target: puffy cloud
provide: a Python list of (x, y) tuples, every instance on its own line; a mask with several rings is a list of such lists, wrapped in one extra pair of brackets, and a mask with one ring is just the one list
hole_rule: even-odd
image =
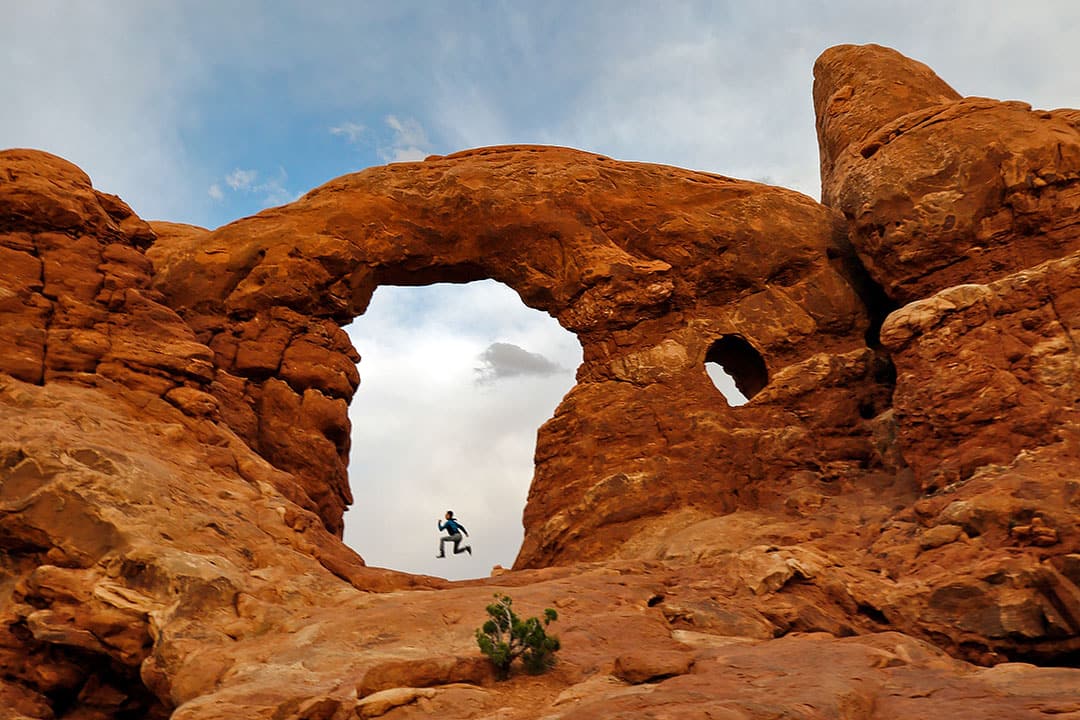
[(406, 146), (426, 145), (428, 141), (425, 132), (418, 122), (412, 118), (399, 119), (394, 115), (388, 115), (385, 119), (386, 124), (395, 132), (395, 145)]
[(221, 188), (219, 184), (215, 183), (208, 188), (208, 193), (209, 197), (215, 201), (222, 201), (224, 198), (224, 193)]
[(374, 149), (378, 157), (385, 163), (419, 161), (430, 155), (431, 144), (423, 127), (416, 119), (389, 114), (383, 118), (383, 125), (389, 132), (380, 139), (362, 123), (347, 121), (330, 128), (330, 134), (344, 138), (348, 144)]
[(262, 195), (264, 205), (269, 206), (285, 204), (297, 199), (304, 193), (290, 190), (287, 186), (288, 176), (284, 168), (279, 167), (275, 176), (268, 178), (253, 188), (255, 192)]
[(476, 370), (478, 382), (485, 383), (494, 382), (501, 379), (524, 376), (549, 376), (566, 370), (541, 354), (532, 352), (512, 343), (496, 342), (489, 345), (479, 356), (481, 364)]

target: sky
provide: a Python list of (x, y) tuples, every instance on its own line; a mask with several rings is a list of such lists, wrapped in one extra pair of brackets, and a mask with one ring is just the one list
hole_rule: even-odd
[[(186, 222), (212, 228), (292, 199), (332, 178), (372, 166), (487, 145), (519, 143), (566, 145), (629, 160), (663, 163), (781, 185), (818, 197), (818, 160), (811, 95), (813, 61), (826, 47), (842, 43), (885, 44), (926, 63), (962, 94), (1024, 100), (1039, 108), (1080, 107), (1080, 3), (1070, 0), (925, 0), (592, 1), (408, 0), (365, 2), (354, 0), (99, 0), (0, 0), (0, 147), (37, 147), (61, 155), (85, 169), (97, 188), (120, 195), (144, 218)], [(373, 564), (455, 578), (485, 576), (494, 564), (510, 565), (517, 551), (537, 429), (571, 386), (580, 351), (575, 339), (544, 314), (524, 307), (510, 289), (490, 282), (465, 285), (378, 289), (369, 311), (348, 329), (360, 353), (362, 385), (353, 403), (352, 487), (358, 505), (346, 515), (346, 540)], [(475, 554), (437, 561), (436, 519), (453, 508), (473, 535)]]

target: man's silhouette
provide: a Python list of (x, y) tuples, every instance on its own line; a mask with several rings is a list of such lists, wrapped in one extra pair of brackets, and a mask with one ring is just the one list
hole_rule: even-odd
[(465, 527), (453, 518), (453, 511), (447, 510), (445, 514), (445, 522), (439, 520), (438, 525), (439, 530), (445, 530), (449, 536), (441, 538), (439, 553), (436, 558), (445, 558), (445, 551), (444, 547), (446, 542), (452, 541), (454, 545), (453, 554), (458, 554), (465, 552), (472, 554), (471, 546), (459, 547), (462, 540), (462, 532), (465, 536), (469, 536)]

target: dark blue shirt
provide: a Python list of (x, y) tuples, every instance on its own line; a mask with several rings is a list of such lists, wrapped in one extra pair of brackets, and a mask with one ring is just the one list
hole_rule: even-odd
[(458, 533), (465, 530), (464, 526), (452, 518), (446, 520), (445, 523), (443, 521), (439, 521), (438, 525), (440, 530), (446, 530), (451, 535)]

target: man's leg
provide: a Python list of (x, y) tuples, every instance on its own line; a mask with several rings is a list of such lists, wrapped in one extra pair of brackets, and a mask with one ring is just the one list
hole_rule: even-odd
[(440, 541), (439, 550), (439, 554), (435, 557), (440, 558), (445, 558), (445, 542), (451, 540), (451, 537), (443, 537)]
[(471, 546), (459, 547), (462, 540), (462, 536), (461, 533), (457, 533), (454, 537), (454, 554), (459, 554), (467, 551), (471, 555), (472, 553)]

